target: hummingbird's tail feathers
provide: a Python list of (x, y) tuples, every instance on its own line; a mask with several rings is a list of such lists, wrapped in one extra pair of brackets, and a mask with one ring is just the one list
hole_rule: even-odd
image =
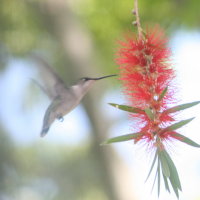
[(40, 134), (41, 137), (44, 137), (47, 133), (49, 129), (49, 127), (44, 127), (46, 128), (43, 128)]

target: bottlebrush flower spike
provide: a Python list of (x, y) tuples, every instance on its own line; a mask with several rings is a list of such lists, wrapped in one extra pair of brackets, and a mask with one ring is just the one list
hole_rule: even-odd
[(147, 30), (146, 34), (141, 37), (134, 36), (133, 38), (128, 38), (124, 41), (120, 42), (121, 46), (117, 53), (117, 64), (119, 65), (120, 73), (120, 79), (122, 83), (124, 93), (127, 98), (129, 105), (109, 104), (111, 105), (125, 111), (129, 112), (131, 117), (137, 121), (134, 124), (134, 133), (120, 136), (106, 140), (103, 144), (132, 140), (136, 143), (140, 141), (146, 142), (147, 145), (155, 148), (155, 156), (148, 176), (148, 178), (156, 162), (157, 163), (158, 195), (160, 191), (160, 177), (162, 173), (166, 189), (170, 192), (169, 185), (170, 182), (177, 197), (179, 197), (179, 190), (181, 190), (181, 186), (177, 170), (172, 160), (167, 152), (166, 144), (175, 139), (195, 147), (200, 147), (200, 145), (194, 142), (188, 138), (176, 132), (176, 130), (190, 122), (193, 118), (183, 120), (179, 122), (175, 122), (174, 115), (175, 112), (197, 105), (200, 101), (180, 105), (170, 108), (170, 104), (174, 102), (174, 89), (172, 80), (174, 79), (175, 73), (172, 67), (170, 56), (171, 56), (171, 52), (167, 45), (167, 40), (162, 29), (157, 26), (155, 28)]

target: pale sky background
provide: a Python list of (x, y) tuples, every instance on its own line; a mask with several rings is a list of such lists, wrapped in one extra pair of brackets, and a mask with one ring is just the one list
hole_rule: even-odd
[[(41, 139), (39, 135), (45, 110), (49, 103), (48, 98), (41, 92), (38, 98), (38, 103), (31, 106), (25, 107), (24, 102), (22, 98), (26, 96), (26, 88), (34, 72), (33, 68), (26, 66), (31, 64), (20, 60), (13, 60), (9, 65), (6, 71), (0, 74), (0, 89), (1, 93), (0, 106), (0, 119), (6, 127), (17, 144), (24, 145), (28, 145), (34, 142), (39, 141), (43, 143), (49, 142), (56, 143), (64, 143), (68, 145), (78, 145), (88, 140), (89, 136), (90, 128), (89, 122), (82, 106), (78, 106), (75, 110), (67, 115), (63, 123), (57, 121), (54, 123), (45, 139)], [(175, 69), (177, 72), (177, 79), (176, 79), (178, 91), (177, 97), (180, 99), (180, 103), (185, 103), (200, 100), (200, 93), (199, 89), (200, 83), (200, 32), (190, 32), (180, 31), (175, 34), (170, 43), (174, 56)], [(174, 143), (171, 150), (172, 154), (172, 159), (177, 167), (182, 184), (183, 191), (180, 195), (180, 200), (200, 200), (200, 149), (188, 146), (184, 144)], [(113, 145), (127, 164), (129, 165), (133, 172), (134, 180), (138, 185), (133, 185), (139, 200), (154, 200), (158, 199), (157, 195), (156, 186), (151, 195), (152, 180), (154, 176), (146, 183), (144, 183), (150, 167), (152, 157), (146, 155), (142, 148), (135, 145), (131, 142), (123, 142), (125, 143), (113, 144)], [(179, 115), (181, 119), (187, 119), (191, 117), (196, 117), (191, 123), (180, 129), (180, 133), (190, 138), (200, 144), (200, 104), (195, 107), (187, 110)], [(118, 91), (113, 91), (106, 94), (100, 109), (105, 109), (108, 118), (119, 120), (126, 119), (126, 114), (106, 104), (110, 102), (119, 103), (124, 103), (122, 94)], [(126, 121), (122, 123), (114, 124), (110, 132), (111, 137), (128, 133), (130, 122)], [(165, 191), (163, 182), (160, 198), (162, 200), (175, 200), (176, 198), (172, 191), (171, 195)], [(32, 89), (40, 91), (36, 85)]]

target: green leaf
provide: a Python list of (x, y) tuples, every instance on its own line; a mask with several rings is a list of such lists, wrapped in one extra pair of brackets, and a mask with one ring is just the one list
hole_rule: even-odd
[(155, 185), (156, 180), (158, 173), (158, 171), (156, 171), (156, 172), (152, 186), (151, 192), (152, 190), (153, 192), (153, 189)]
[(196, 147), (200, 148), (200, 145), (190, 139), (189, 138), (178, 133), (176, 133), (172, 135), (176, 137), (174, 138), (182, 142), (192, 146), (195, 147)]
[(179, 191), (177, 190), (179, 190), (178, 186), (176, 182), (176, 179), (172, 176), (170, 176), (169, 180), (170, 180), (172, 187), (178, 199), (179, 197)]
[(195, 101), (197, 102), (188, 103), (179, 105), (168, 109), (163, 112), (170, 113), (171, 113), (183, 110), (194, 106), (200, 103), (200, 101)]
[(160, 194), (160, 161), (158, 161), (158, 166), (157, 170), (158, 174), (158, 198)]
[(121, 142), (130, 140), (138, 138), (139, 135), (140, 137), (142, 133), (132, 133), (134, 134), (129, 134), (116, 137), (108, 139), (109, 140), (104, 141), (101, 145), (104, 145), (117, 142)]
[(173, 189), (178, 199), (179, 199), (179, 193), (178, 189), (174, 183), (172, 178), (170, 176), (170, 181)]
[(154, 119), (154, 115), (151, 110), (150, 108), (146, 108), (145, 111), (145, 112), (151, 121), (152, 120)]
[(158, 101), (162, 100), (166, 93), (167, 93), (168, 87), (166, 87), (162, 92), (159, 97)]
[(192, 121), (194, 118), (189, 118), (191, 119), (183, 120), (172, 125), (163, 129), (161, 132), (162, 133), (168, 131), (172, 131), (178, 129)]
[(155, 154), (152, 164), (147, 177), (145, 181), (145, 183), (148, 179), (152, 171), (156, 161), (158, 154), (157, 150), (155, 153)]
[(168, 153), (164, 150), (162, 152), (163, 155), (166, 159), (167, 160), (170, 171), (170, 175), (169, 179), (171, 183), (173, 189), (177, 197), (178, 198), (179, 198), (179, 194), (178, 190), (182, 190), (180, 181), (178, 173), (176, 168), (173, 162)]
[(125, 111), (133, 113), (139, 113), (143, 114), (144, 112), (142, 109), (138, 108), (125, 105), (122, 105), (111, 103), (108, 104), (119, 109)]
[(180, 189), (181, 190), (182, 190), (180, 181), (178, 173), (176, 167), (173, 162), (168, 153), (164, 150), (163, 149), (163, 154), (167, 160), (170, 170), (170, 181), (172, 181), (176, 187)]
[(163, 172), (162, 172), (165, 185), (166, 190), (169, 192), (170, 192), (170, 190), (167, 178), (164, 174)]
[(163, 174), (167, 177), (170, 177), (170, 171), (167, 160), (166, 160), (165, 156), (164, 156), (161, 154), (160, 153), (159, 159), (161, 163), (162, 170)]

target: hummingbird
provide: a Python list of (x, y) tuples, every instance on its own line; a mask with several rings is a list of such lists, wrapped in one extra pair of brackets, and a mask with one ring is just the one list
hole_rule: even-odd
[(99, 77), (96, 78), (84, 77), (78, 80), (77, 83), (71, 86), (66, 86), (64, 82), (52, 68), (42, 59), (37, 57), (37, 58), (51, 77), (51, 88), (45, 87), (36, 82), (37, 84), (47, 95), (50, 98), (51, 102), (46, 111), (43, 120), (42, 130), (41, 131), (40, 136), (43, 137), (47, 134), (53, 122), (57, 119), (61, 121), (63, 121), (63, 117), (74, 109), (81, 101), (83, 97), (84, 97), (91, 87), (96, 81), (110, 77), (116, 76), (116, 74)]

